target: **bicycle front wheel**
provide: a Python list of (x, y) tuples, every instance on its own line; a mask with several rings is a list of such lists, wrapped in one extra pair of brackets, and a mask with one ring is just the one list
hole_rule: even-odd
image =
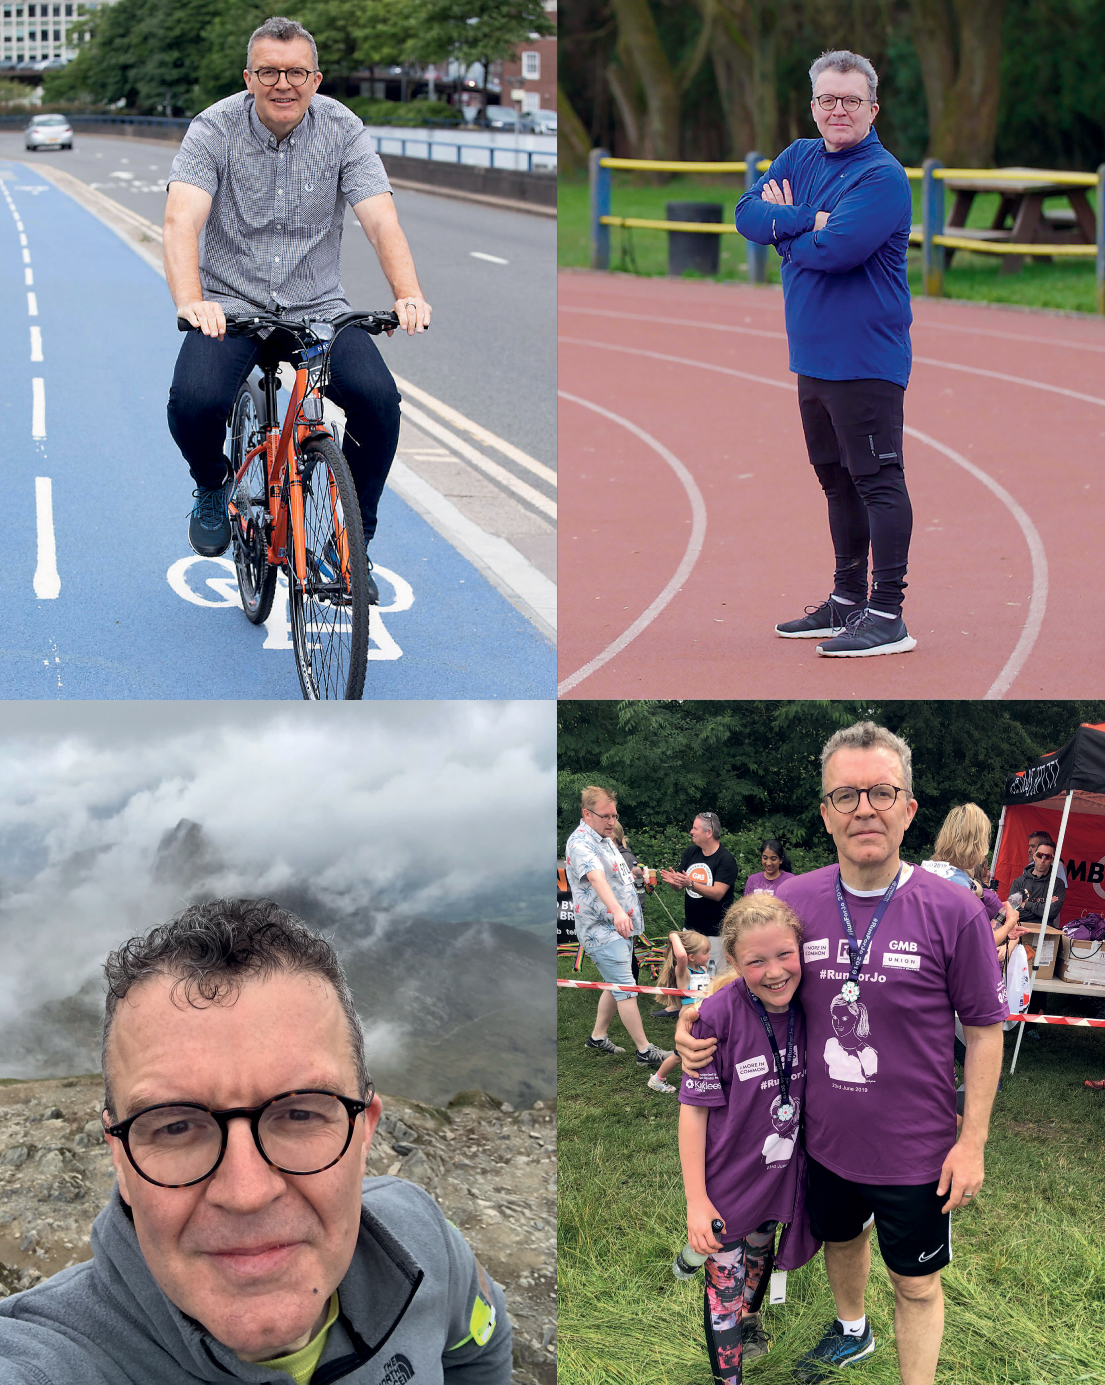
[[(269, 616), (274, 599), (277, 571), (268, 561), (266, 527), (268, 514), (266, 456), (263, 451), (252, 459), (235, 488), (231, 499), (239, 515), (232, 519), (232, 548), (240, 595), (245, 615), (253, 624), (262, 624)], [(262, 441), (262, 430), (252, 393), (246, 381), (239, 391), (232, 413), (230, 458), (236, 475), (243, 465), (249, 452)]]
[(319, 438), (307, 444), (300, 466), (304, 515), (305, 576), (302, 584), (295, 573), (294, 549), (289, 545), (288, 574), (291, 635), (302, 693), (306, 700), (357, 699), (362, 697), (366, 673), (369, 632), (368, 569), (359, 503), (346, 459), (331, 438)]

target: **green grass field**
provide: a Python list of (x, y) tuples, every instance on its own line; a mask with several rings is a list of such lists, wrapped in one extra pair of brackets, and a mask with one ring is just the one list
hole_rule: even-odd
[[(997, 1098), (987, 1153), (987, 1180), (976, 1204), (953, 1220), (954, 1261), (943, 1274), (947, 1317), (937, 1382), (946, 1385), (1056, 1385), (1105, 1380), (1102, 1343), (1105, 1314), (1105, 1179), (1102, 1168), (1105, 1098), (1082, 1087), (1084, 1077), (1105, 1075), (1105, 1031), (1039, 1026), (1040, 1040), (1023, 1042), (1016, 1075), (1007, 1076), (1015, 1033), (1006, 1036), (1006, 1084)], [(685, 1239), (685, 1212), (676, 1143), (677, 1099), (649, 1092), (631, 1053), (607, 1057), (582, 1048), (593, 1021), (598, 992), (561, 990), (558, 999), (558, 1130), (559, 1134), (558, 1379), (561, 1385), (711, 1385), (701, 1323), (703, 1283), (675, 1281), (669, 1266)], [(762, 1310), (772, 1351), (746, 1368), (749, 1385), (790, 1385), (793, 1362), (815, 1342), (834, 1313), (821, 1257), (788, 1276), (786, 1304)], [(876, 1248), (866, 1307), (880, 1346), (869, 1360), (840, 1375), (855, 1385), (889, 1385), (899, 1379), (892, 1329), (893, 1294)], [(652, 1040), (670, 1048), (672, 1024), (645, 1019)], [(600, 979), (587, 960), (580, 979)], [(621, 1043), (625, 1035), (615, 1019), (610, 1035)], [(570, 963), (560, 961), (560, 975), (570, 975)]]
[[(1003, 274), (999, 256), (958, 252), (944, 279), (947, 297), (1091, 313), (1097, 311), (1094, 259), (1026, 263), (1018, 274)], [(615, 173), (612, 206), (613, 215), (665, 219), (668, 200), (697, 200), (723, 202), (723, 219), (729, 223), (744, 184), (736, 177), (708, 182), (678, 176), (665, 186), (650, 186), (631, 174)], [(586, 267), (589, 261), (587, 180), (560, 176), (558, 194), (558, 262), (561, 267)], [(650, 275), (666, 275), (668, 238), (664, 232), (611, 230), (611, 269)], [(721, 236), (720, 281), (745, 280), (745, 240), (736, 234)], [(988, 226), (996, 208), (996, 193), (977, 196), (968, 219), (968, 226)], [(911, 292), (920, 294), (920, 250), (910, 249), (908, 270)], [(770, 250), (767, 257), (769, 283), (780, 283), (778, 255)], [(914, 223), (920, 221), (920, 188), (914, 182)]]

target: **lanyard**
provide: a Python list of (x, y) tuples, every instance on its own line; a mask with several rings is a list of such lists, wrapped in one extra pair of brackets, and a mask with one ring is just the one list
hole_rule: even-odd
[(867, 955), (875, 932), (898, 886), (902, 872), (901, 867), (884, 894), (873, 915), (862, 944), (857, 944), (856, 936), (844, 897), (839, 868), (836, 879), (836, 895), (841, 921), (848, 939), (851, 964), (848, 981), (854, 987), (860, 970)]
[(792, 1000), (788, 1008), (788, 1016), (785, 1064), (781, 1056), (772, 1025), (762, 1001), (749, 991), (748, 995), (760, 1019), (768, 1038), (779, 1075), (781, 1104), (784, 1108), (789, 1107), (789, 1087), (795, 1054), (794, 1038), (795, 1022), (795, 1006)]

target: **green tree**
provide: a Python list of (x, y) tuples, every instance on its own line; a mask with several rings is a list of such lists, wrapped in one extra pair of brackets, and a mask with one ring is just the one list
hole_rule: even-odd
[(511, 58), (519, 46), (532, 35), (547, 36), (556, 31), (539, 0), (414, 0), (409, 6), (413, 32), (405, 47), (410, 60), (421, 63), (455, 61), (465, 67), (480, 62), (484, 72), (484, 100), (486, 105), (490, 63)]

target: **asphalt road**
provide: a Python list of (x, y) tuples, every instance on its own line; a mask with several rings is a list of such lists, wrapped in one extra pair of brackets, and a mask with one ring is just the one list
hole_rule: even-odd
[[(231, 561), (197, 559), (188, 549), (185, 532), (191, 484), (165, 424), (165, 399), (179, 340), (161, 276), (92, 214), (18, 161), (0, 160), (0, 318), (9, 328), (0, 338), (0, 398), (7, 500), (0, 512), (0, 547), (6, 556), (5, 622), (0, 644), (0, 698), (299, 698), (283, 596), (264, 627), (249, 626), (239, 606)], [(372, 549), (383, 601), (374, 616), (366, 698), (547, 697), (553, 693), (553, 648), (484, 577), (390, 489), (381, 504), (380, 531)]]
[[(555, 218), (505, 211), (457, 199), (399, 189), (395, 198), (427, 298), (434, 307), (433, 327), (424, 339), (400, 341), (397, 336), (383, 348), (391, 369), (549, 466), (555, 468), (555, 246)], [(21, 132), (0, 132), (0, 156), (28, 162), (49, 161), (160, 225), (174, 148), (154, 141), (76, 135), (74, 151), (25, 152)], [(349, 212), (343, 243), (343, 284), (354, 307), (390, 307), (390, 292), (356, 220)]]

